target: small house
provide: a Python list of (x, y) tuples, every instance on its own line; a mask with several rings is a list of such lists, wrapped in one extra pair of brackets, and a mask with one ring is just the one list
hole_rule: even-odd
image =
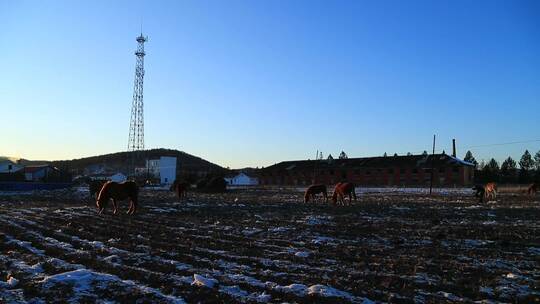
[(225, 178), (225, 180), (229, 186), (251, 186), (258, 185), (259, 183), (258, 178), (249, 176), (242, 172), (234, 176), (230, 176)]

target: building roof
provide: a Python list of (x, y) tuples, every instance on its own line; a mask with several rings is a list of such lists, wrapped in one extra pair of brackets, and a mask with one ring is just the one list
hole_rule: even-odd
[(356, 167), (367, 168), (403, 167), (421, 167), (425, 168), (447, 166), (474, 166), (474, 164), (467, 162), (446, 154), (437, 154), (433, 155), (419, 155), (397, 156), (370, 157), (364, 158), (356, 158), (325, 160), (307, 160), (285, 161), (268, 167), (262, 170), (309, 170), (329, 168), (335, 169)]
[(35, 166), (25, 166), (24, 169), (24, 173), (34, 173), (47, 168), (54, 169), (52, 170), (58, 171), (58, 169), (52, 166), (48, 165), (39, 165)]

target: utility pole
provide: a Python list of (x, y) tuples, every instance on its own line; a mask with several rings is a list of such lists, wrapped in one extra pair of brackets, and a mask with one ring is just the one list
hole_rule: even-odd
[(314, 164), (314, 170), (312, 182), (314, 184), (316, 184), (317, 168), (318, 158), (319, 152), (317, 149), (316, 156)]
[(431, 161), (431, 169), (430, 186), (430, 195), (432, 195), (433, 182), (434, 172), (433, 173), (434, 169), (435, 145), (436, 140), (436, 136), (434, 133), (433, 140), (433, 147)]

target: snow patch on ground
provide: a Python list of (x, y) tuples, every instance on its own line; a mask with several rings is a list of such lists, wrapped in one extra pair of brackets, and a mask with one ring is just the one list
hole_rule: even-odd
[(323, 297), (332, 297), (345, 298), (353, 302), (354, 298), (350, 293), (333, 288), (333, 287), (317, 284), (318, 285), (313, 285), (308, 288), (308, 294), (311, 295), (317, 295)]
[(45, 277), (41, 282), (43, 289), (50, 289), (59, 285), (63, 286), (67, 285), (71, 286), (74, 294), (71, 300), (77, 302), (79, 298), (83, 296), (90, 297), (95, 297), (95, 289), (107, 289), (110, 284), (122, 285), (130, 289), (137, 289), (146, 293), (149, 293), (163, 300), (168, 303), (182, 304), (185, 303), (183, 299), (162, 294), (159, 290), (142, 285), (138, 285), (132, 281), (127, 280), (123, 280), (114, 275), (96, 272), (86, 269), (78, 269), (76, 270)]
[(243, 290), (239, 287), (235, 285), (236, 286), (221, 286), (219, 289), (220, 292), (227, 294), (235, 298), (241, 298), (241, 299), (246, 297), (249, 295), (247, 291)]
[(0, 281), (0, 288), (12, 288), (16, 286), (19, 282), (20, 281), (13, 277), (10, 277), (7, 281), (7, 282)]
[(305, 219), (305, 224), (308, 225), (312, 226), (319, 225), (331, 225), (333, 217), (329, 216), (307, 216)]
[(194, 279), (192, 285), (200, 287), (204, 287), (213, 288), (218, 282), (216, 279), (208, 277), (208, 278), (198, 274), (195, 274), (193, 275)]
[(307, 286), (303, 284), (299, 284), (295, 283), (296, 284), (291, 284), (287, 286), (278, 286), (274, 287), (275, 290), (280, 292), (289, 293), (295, 294), (296, 296), (303, 297), (307, 294), (308, 288)]
[(276, 233), (285, 232), (291, 229), (292, 228), (284, 227), (277, 227), (275, 228), (270, 228), (269, 227), (268, 232)]
[(32, 246), (31, 242), (25, 241), (21, 241), (10, 236), (6, 235), (7, 245), (8, 244), (15, 244), (20, 247), (25, 249), (39, 256), (44, 256), (44, 251), (36, 248)]
[(297, 256), (295, 257), (306, 258), (310, 256), (310, 252), (304, 251), (300, 251), (298, 252), (297, 252), (293, 255)]
[(335, 239), (330, 237), (320, 236), (315, 237), (317, 238), (312, 239), (311, 243), (316, 244), (323, 245), (321, 244), (331, 245), (335, 245), (337, 244)]
[(254, 228), (246, 228), (241, 232), (246, 236), (252, 236), (258, 233), (262, 232), (262, 229)]

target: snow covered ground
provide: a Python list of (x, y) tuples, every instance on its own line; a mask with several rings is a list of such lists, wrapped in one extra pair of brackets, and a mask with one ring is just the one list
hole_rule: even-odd
[[(303, 205), (301, 192), (293, 191), (236, 191), (226, 194), (192, 194), (188, 201), (180, 202), (170, 193), (158, 191), (142, 193), (140, 213), (135, 216), (105, 214), (98, 217), (94, 207), (76, 196), (32, 196), (0, 197), (0, 300), (9, 303), (44, 303), (58, 301), (74, 303), (130, 303), (139, 301), (162, 303), (231, 302), (250, 303), (336, 303), (413, 302), (418, 303), (487, 301), (496, 302), (531, 302), (539, 299), (538, 282), (540, 275), (540, 202), (526, 197), (502, 196), (492, 203), (480, 205), (464, 190), (429, 197), (421, 192), (410, 194), (388, 191), (359, 191), (359, 200), (351, 208), (317, 204)], [(125, 202), (120, 208), (127, 209)]]

